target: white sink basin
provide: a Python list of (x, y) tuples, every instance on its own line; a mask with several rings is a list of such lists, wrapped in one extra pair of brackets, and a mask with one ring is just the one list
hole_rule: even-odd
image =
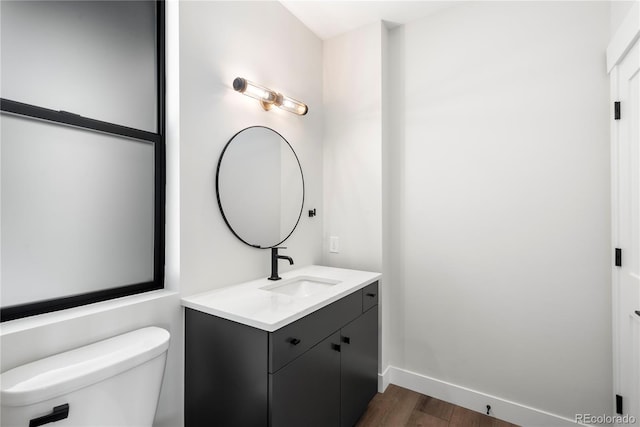
[(341, 281), (316, 277), (306, 276), (299, 276), (259, 288), (266, 291), (287, 295), (294, 297), (306, 297), (328, 289), (337, 284)]

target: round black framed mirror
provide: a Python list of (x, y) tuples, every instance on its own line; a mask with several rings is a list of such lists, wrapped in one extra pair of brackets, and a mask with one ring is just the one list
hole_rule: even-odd
[(236, 133), (225, 146), (218, 161), (216, 176), (216, 194), (219, 207), (225, 222), (234, 235), (247, 245), (257, 248), (269, 248), (280, 245), (292, 234), (301, 217), (304, 201), (304, 180), (301, 165), (295, 152), (287, 140), (275, 130), (262, 126), (251, 126)]

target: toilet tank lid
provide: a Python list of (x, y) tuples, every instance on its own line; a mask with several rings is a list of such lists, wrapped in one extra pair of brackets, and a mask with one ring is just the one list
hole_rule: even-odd
[(170, 334), (164, 329), (156, 327), (146, 327), (85, 346), (29, 363), (0, 374), (0, 399), (2, 406), (21, 406), (33, 404), (65, 394), (101, 381), (142, 364), (162, 354), (168, 349)]

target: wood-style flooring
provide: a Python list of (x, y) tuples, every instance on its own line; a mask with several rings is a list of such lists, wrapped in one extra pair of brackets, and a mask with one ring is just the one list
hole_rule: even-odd
[(382, 394), (378, 393), (370, 402), (367, 410), (357, 423), (356, 427), (401, 427), (405, 426), (442, 427), (518, 427), (513, 424), (464, 408), (391, 384)]

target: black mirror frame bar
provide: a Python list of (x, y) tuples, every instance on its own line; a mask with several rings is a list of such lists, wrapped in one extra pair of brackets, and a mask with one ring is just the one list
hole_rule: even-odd
[(164, 288), (165, 256), (165, 212), (166, 158), (165, 137), (166, 131), (165, 108), (165, 4), (163, 0), (156, 0), (157, 95), (157, 114), (158, 132), (154, 133), (88, 118), (64, 111), (57, 111), (0, 98), (0, 111), (8, 113), (98, 132), (117, 135), (154, 144), (155, 175), (154, 181), (154, 277), (152, 281), (133, 284), (75, 295), (0, 308), (0, 322), (8, 321), (34, 315), (46, 313)]

